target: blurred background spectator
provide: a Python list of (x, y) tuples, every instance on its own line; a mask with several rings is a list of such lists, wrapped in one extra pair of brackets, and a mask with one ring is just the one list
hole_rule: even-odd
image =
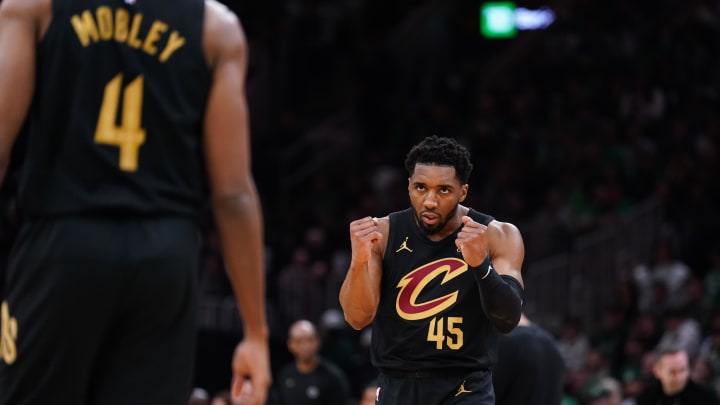
[(283, 366), (273, 377), (274, 383), (270, 392), (268, 404), (275, 405), (347, 405), (350, 398), (350, 385), (346, 375), (339, 366), (321, 355), (320, 350), (322, 343), (320, 334), (313, 323), (307, 320), (297, 320), (291, 324), (288, 334), (287, 348), (293, 357), (293, 361)]

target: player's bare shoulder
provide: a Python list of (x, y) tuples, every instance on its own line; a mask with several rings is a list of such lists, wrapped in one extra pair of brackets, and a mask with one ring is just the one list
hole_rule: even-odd
[(524, 257), (524, 242), (520, 231), (518, 227), (512, 223), (493, 220), (488, 225), (488, 234), (490, 251), (499, 254), (505, 254), (521, 258)]
[(28, 23), (33, 24), (36, 31), (37, 38), (41, 39), (46, 31), (52, 16), (52, 0), (3, 0), (0, 4), (0, 17), (8, 20), (13, 19), (17, 21), (22, 20)]
[(216, 66), (220, 58), (231, 57), (240, 57), (244, 59), (247, 51), (247, 42), (245, 34), (239, 19), (235, 13), (225, 5), (216, 0), (205, 0), (205, 11), (203, 35), (203, 45), (208, 63), (211, 68)]
[(501, 238), (510, 238), (521, 237), (520, 231), (518, 227), (512, 223), (508, 222), (504, 222), (496, 220), (492, 220), (488, 225), (488, 231), (494, 236)]
[(52, 0), (3, 0), (0, 4), (2, 4), (2, 10), (7, 13), (20, 13), (24, 14), (26, 13), (31, 15), (42, 10), (51, 10), (52, 6)]

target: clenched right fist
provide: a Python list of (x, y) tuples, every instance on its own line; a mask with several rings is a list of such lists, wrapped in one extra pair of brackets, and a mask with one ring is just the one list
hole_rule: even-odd
[(352, 261), (358, 263), (368, 262), (370, 260), (373, 244), (383, 241), (383, 236), (378, 229), (378, 219), (370, 216), (350, 222), (350, 234), (352, 254)]

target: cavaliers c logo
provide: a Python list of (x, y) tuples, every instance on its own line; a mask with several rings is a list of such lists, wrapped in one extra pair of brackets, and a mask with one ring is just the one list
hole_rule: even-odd
[(414, 270), (401, 279), (397, 286), (400, 290), (396, 300), (396, 312), (405, 320), (417, 320), (431, 317), (448, 308), (457, 301), (458, 291), (424, 302), (418, 303), (417, 299), (423, 289), (434, 279), (445, 273), (440, 284), (444, 284), (450, 280), (467, 271), (468, 265), (463, 261), (456, 258), (445, 258), (424, 265)]

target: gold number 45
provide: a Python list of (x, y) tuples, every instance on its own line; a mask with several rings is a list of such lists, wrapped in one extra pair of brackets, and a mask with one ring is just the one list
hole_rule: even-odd
[(141, 128), (143, 89), (143, 77), (139, 76), (126, 86), (124, 90), (122, 110), (122, 120), (120, 125), (116, 125), (122, 80), (122, 74), (117, 74), (105, 87), (104, 94), (95, 132), (94, 141), (99, 144), (115, 146), (119, 148), (119, 166), (121, 170), (131, 172), (137, 171), (139, 148), (145, 141), (146, 135), (145, 130)]
[[(427, 341), (436, 342), (436, 350), (442, 350), (445, 343), (451, 350), (458, 350), (464, 345), (463, 336), (463, 332), (457, 325), (462, 324), (464, 318), (458, 317), (439, 318), (435, 317), (430, 322), (428, 330)], [(447, 328), (448, 336), (445, 335), (444, 320), (447, 319)]]

